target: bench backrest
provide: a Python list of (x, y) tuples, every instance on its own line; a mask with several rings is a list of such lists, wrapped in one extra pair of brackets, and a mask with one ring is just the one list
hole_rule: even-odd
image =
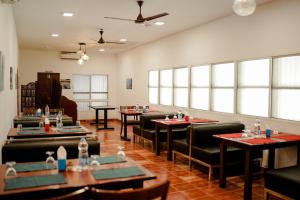
[[(218, 145), (220, 141), (212, 136), (218, 134), (234, 133), (241, 132), (245, 128), (244, 124), (240, 123), (219, 123), (219, 124), (199, 125), (197, 125), (193, 126), (192, 131), (192, 145), (195, 146), (205, 146)], [(187, 132), (187, 143), (189, 143), (190, 127), (188, 127)]]

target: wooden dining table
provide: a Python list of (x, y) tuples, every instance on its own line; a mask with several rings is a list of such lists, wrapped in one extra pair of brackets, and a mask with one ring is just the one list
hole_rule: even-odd
[[(107, 106), (91, 106), (89, 107), (95, 110), (95, 123), (92, 122), (91, 124), (96, 124), (97, 126), (97, 130), (114, 130), (114, 128), (112, 127), (108, 127), (108, 110), (115, 110), (115, 107)], [(103, 110), (104, 114), (103, 122), (100, 123), (99, 120), (99, 110)], [(103, 127), (98, 127), (99, 124), (103, 124)]]
[[(16, 128), (18, 124), (22, 124), (23, 127), (34, 126), (38, 127), (39, 126), (39, 122), (41, 122), (45, 120), (45, 116), (37, 117), (39, 116), (26, 116), (28, 115), (23, 116), (17, 115), (19, 116), (15, 116), (15, 117), (13, 120), (14, 127)], [(71, 117), (67, 115), (63, 115), (62, 117), (62, 121), (64, 125), (73, 125), (73, 121), (72, 117)], [(48, 118), (50, 122), (50, 125), (56, 125), (56, 115), (50, 115)]]
[(226, 162), (227, 146), (232, 146), (240, 148), (245, 150), (245, 167), (244, 190), (244, 200), (252, 200), (252, 168), (253, 152), (256, 151), (265, 149), (269, 150), (268, 163), (268, 169), (274, 169), (275, 149), (280, 148), (292, 146), (298, 147), (297, 156), (297, 164), (300, 165), (300, 134), (282, 133), (276, 134), (272, 134), (270, 138), (266, 138), (264, 133), (260, 136), (253, 135), (250, 137), (246, 137), (242, 136), (242, 133), (236, 133), (222, 134), (214, 135), (214, 137), (220, 140), (220, 182), (219, 184), (221, 188), (226, 188)]
[[(120, 109), (121, 119), (121, 126), (120, 135), (121, 139), (126, 141), (130, 141), (130, 139), (127, 134), (127, 126), (130, 125), (135, 125), (139, 124), (139, 116), (143, 114), (143, 112), (142, 111), (138, 111), (134, 109), (122, 109), (121, 111)], [(128, 122), (128, 117), (130, 116), (134, 117), (135, 120)], [(122, 130), (124, 134), (122, 136)]]
[(53, 126), (51, 126), (49, 130), (50, 131), (45, 131), (44, 128), (39, 129), (38, 127), (26, 127), (20, 130), (20, 132), (15, 128), (11, 128), (7, 136), (7, 139), (35, 138), (54, 137), (76, 136), (85, 136), (92, 133), (91, 131), (83, 126), (78, 127), (74, 126), (65, 126), (61, 129), (58, 129)]
[(173, 138), (173, 134), (172, 133), (174, 128), (183, 128), (189, 126), (191, 123), (196, 124), (194, 123), (201, 124), (214, 123), (218, 121), (206, 119), (201, 119), (197, 118), (195, 119), (190, 120), (178, 119), (158, 119), (150, 120), (155, 123), (155, 130), (156, 128), (155, 137), (156, 141), (155, 143), (156, 147), (155, 149), (156, 155), (160, 156), (160, 139), (159, 135), (160, 133), (160, 129), (162, 128), (167, 130), (167, 161), (172, 161)]
[[(108, 164), (102, 164), (96, 169), (99, 170), (117, 168), (123, 168), (137, 166), (144, 174), (142, 175), (123, 178), (109, 178), (100, 180), (96, 180), (93, 175), (91, 169), (79, 171), (68, 170), (64, 172), (59, 172), (66, 179), (66, 183), (35, 187), (5, 190), (5, 165), (0, 165), (0, 199), (11, 198), (17, 199), (21, 197), (28, 196), (33, 195), (36, 199), (40, 196), (45, 198), (45, 194), (56, 194), (63, 191), (71, 191), (88, 186), (89, 187), (94, 187), (108, 189), (135, 188), (143, 188), (143, 182), (147, 180), (155, 179), (157, 176), (145, 168), (136, 164), (132, 159), (126, 158), (127, 162), (114, 163)], [(16, 177), (27, 177), (34, 176), (43, 175), (58, 174), (57, 168), (52, 170), (46, 170), (26, 172), (18, 172)], [(72, 160), (68, 160), (68, 162), (72, 162), (74, 166), (78, 165), (78, 159), (74, 159)]]

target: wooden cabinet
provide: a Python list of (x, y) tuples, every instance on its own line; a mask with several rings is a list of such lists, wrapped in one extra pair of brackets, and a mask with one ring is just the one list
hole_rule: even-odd
[(60, 80), (60, 74), (58, 73), (44, 72), (38, 72), (37, 76), (36, 89), (36, 108), (40, 108), (44, 109), (47, 104), (50, 108), (59, 108), (60, 106), (61, 89)]

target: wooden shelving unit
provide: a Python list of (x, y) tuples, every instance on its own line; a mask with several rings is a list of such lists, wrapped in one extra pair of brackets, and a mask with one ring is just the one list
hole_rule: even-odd
[(21, 85), (21, 112), (23, 112), (29, 114), (34, 114), (35, 112), (35, 105), (36, 107), (35, 98), (36, 92), (35, 87), (35, 83), (33, 82), (31, 82), (26, 85)]

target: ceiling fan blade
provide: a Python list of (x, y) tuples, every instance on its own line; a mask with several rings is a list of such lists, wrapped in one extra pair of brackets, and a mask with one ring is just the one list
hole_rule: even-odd
[(166, 16), (167, 15), (169, 14), (167, 13), (162, 13), (160, 14), (159, 14), (152, 16), (144, 18), (147, 22), (148, 21), (162, 17)]
[(109, 41), (105, 41), (105, 43), (118, 44), (127, 44), (123, 42), (117, 42)]
[(61, 51), (61, 54), (74, 54), (78, 52), (70, 51)]
[(121, 18), (113, 17), (105, 17), (103, 18), (110, 19), (118, 20), (129, 21), (134, 21), (136, 20), (130, 19)]

